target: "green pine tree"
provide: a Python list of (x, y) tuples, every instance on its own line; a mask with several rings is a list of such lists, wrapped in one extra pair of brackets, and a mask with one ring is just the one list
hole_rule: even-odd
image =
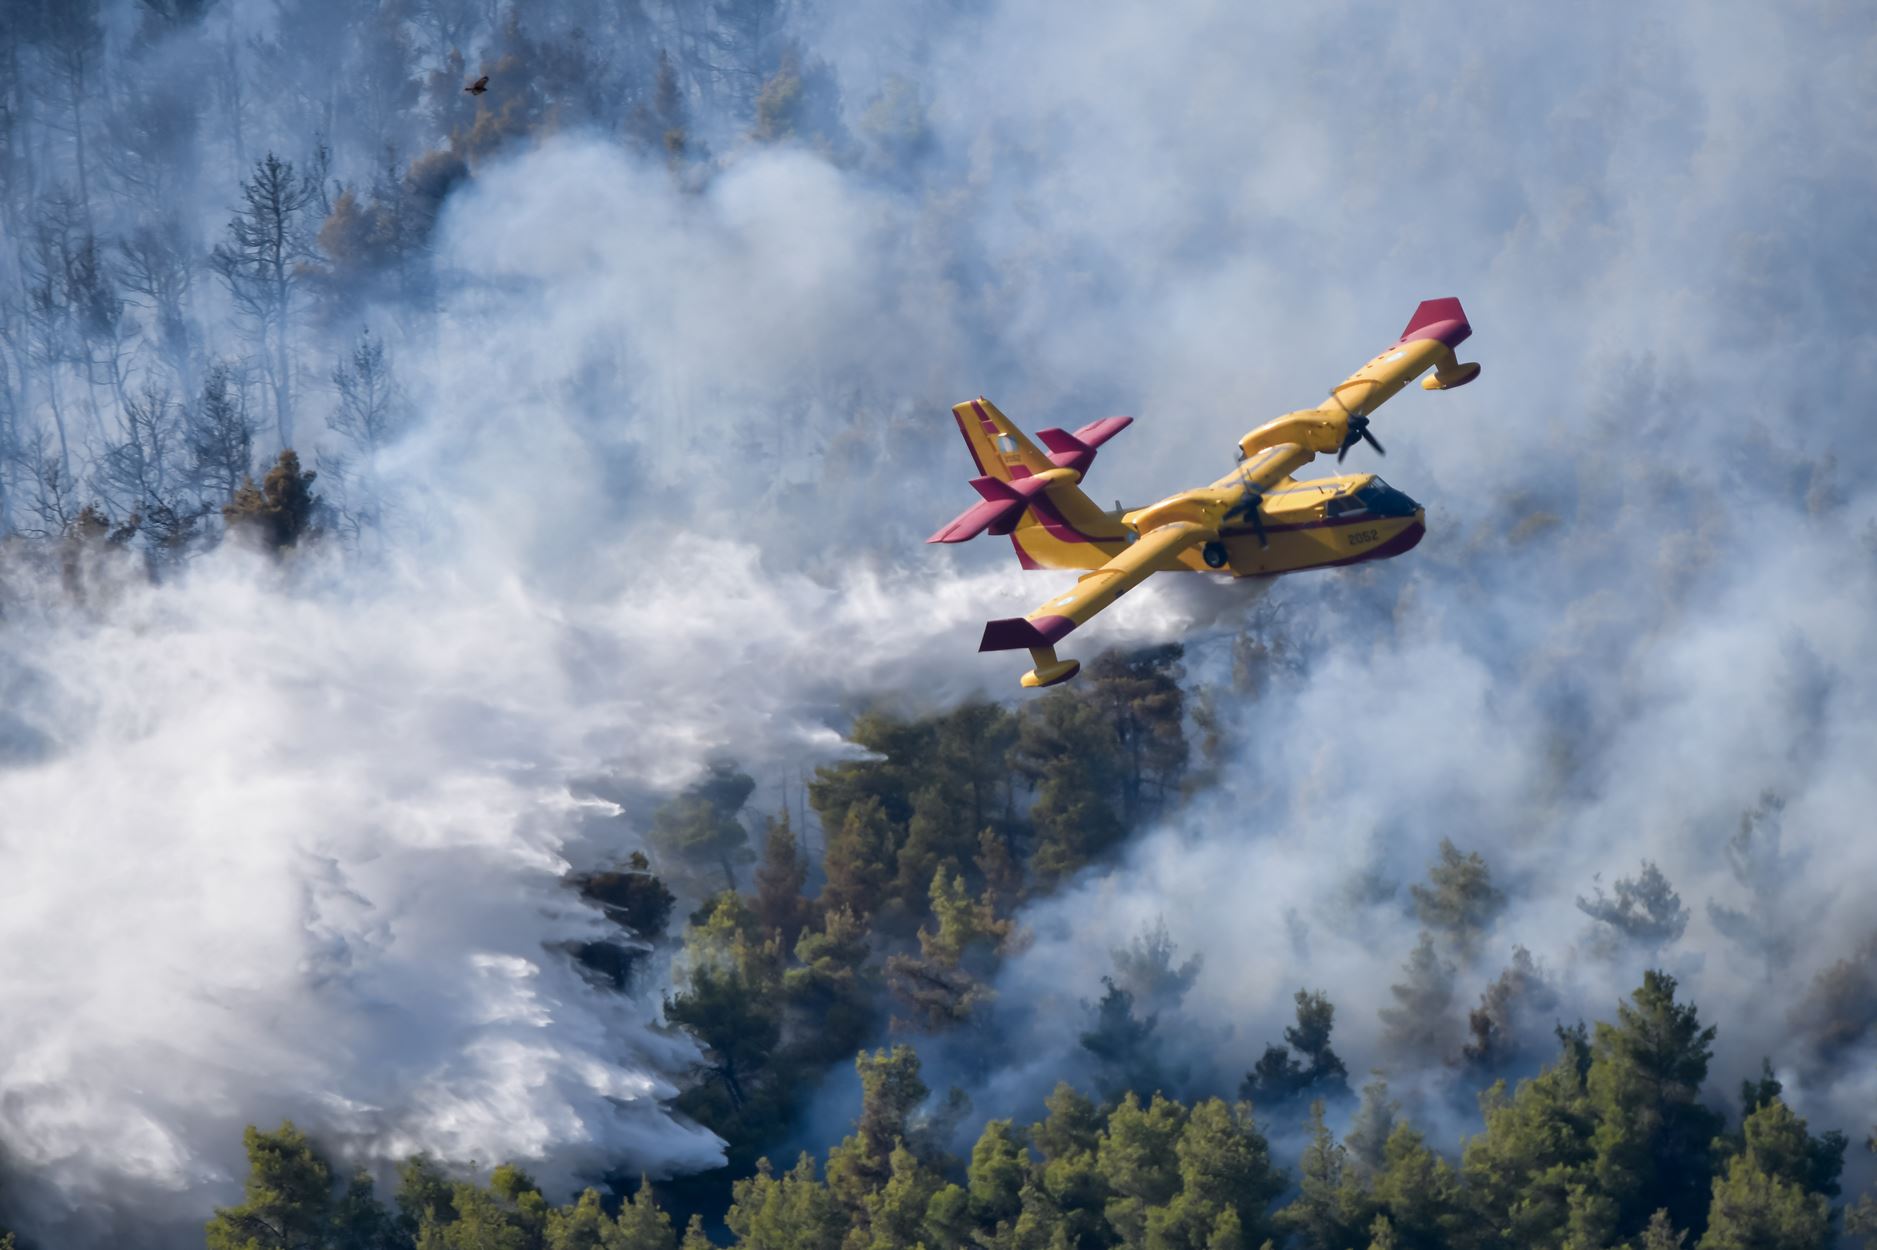
[(1183, 648), (1180, 644), (1167, 644), (1132, 652), (1109, 651), (1097, 657), (1088, 667), (1089, 697), (1104, 713), (1114, 733), (1119, 771), (1118, 802), (1120, 819), (1126, 828), (1136, 828), (1177, 792), (1190, 756), (1184, 731)]
[(1463, 1154), (1462, 1173), (1471, 1213), (1483, 1245), (1499, 1250), (1562, 1246), (1571, 1228), (1573, 1192), (1595, 1188), (1597, 1112), (1588, 1092), (1589, 1046), (1581, 1032), (1561, 1029), (1559, 1058), (1508, 1096), (1502, 1080), (1480, 1097), (1486, 1130), (1468, 1140)]
[(1217, 1098), (1195, 1104), (1188, 1115), (1175, 1151), (1181, 1188), (1158, 1219), (1150, 1214), (1150, 1225), (1164, 1230), (1173, 1244), (1201, 1248), (1217, 1237), (1221, 1220), (1228, 1212), (1242, 1247), (1262, 1240), (1273, 1228), (1266, 1208), (1286, 1186), (1284, 1176), (1271, 1160), (1268, 1144), (1254, 1124), (1248, 1104), (1229, 1106)]
[(951, 873), (941, 865), (930, 881), (929, 906), (936, 926), (921, 928), (918, 934), (921, 955), (892, 955), (885, 964), (890, 989), (910, 1010), (917, 1026), (934, 1031), (967, 1023), (976, 1009), (995, 996), (985, 980), (993, 966), (993, 953), (1008, 941), (1014, 927), (1009, 920), (999, 920), (989, 897), (974, 899), (968, 895), (962, 873)]
[(1186, 1107), (1156, 1094), (1146, 1106), (1130, 1091), (1108, 1116), (1097, 1152), (1097, 1167), (1112, 1196), (1104, 1207), (1105, 1218), (1127, 1247), (1145, 1246), (1150, 1211), (1169, 1205), (1183, 1186), (1177, 1147), (1187, 1119)]
[(990, 1229), (1014, 1224), (1022, 1209), (1023, 1191), (1029, 1170), (1026, 1152), (1008, 1120), (992, 1120), (986, 1124), (973, 1149), (967, 1174), (968, 1194), (972, 1218), (981, 1226)]
[(797, 1022), (791, 1051), (800, 1061), (817, 1066), (839, 1062), (853, 1055), (876, 1024), (879, 1013), (875, 1000), (876, 972), (869, 963), (870, 948), (866, 926), (851, 910), (836, 907), (822, 914), (820, 928), (803, 931), (794, 950), (797, 966), (788, 969), (783, 978), (784, 997), (792, 1019)]
[[(840, 1250), (845, 1234), (845, 1222), (826, 1187), (817, 1178), (814, 1160), (804, 1152), (790, 1171), (777, 1177), (767, 1159), (761, 1161), (754, 1176), (736, 1182), (733, 1188), (733, 1202), (724, 1220), (741, 1245), (786, 1250)], [(687, 1234), (684, 1250), (691, 1250), (692, 1238)]]
[(1462, 854), (1449, 839), (1442, 838), (1437, 862), (1429, 869), (1428, 884), (1410, 887), (1416, 915), (1422, 925), (1447, 939), (1455, 953), (1465, 960), (1476, 954), (1486, 929), (1506, 907), (1506, 895), (1492, 884), (1490, 871), (1478, 852)]
[[(940, 1191), (946, 1187), (942, 1176), (918, 1160), (903, 1141), (895, 1145), (888, 1158), (888, 1174), (883, 1184), (870, 1195), (864, 1209), (864, 1222), (872, 1250), (914, 1250), (925, 1243), (928, 1232), (928, 1220)], [(941, 1217), (940, 1224), (950, 1222)]]
[[(693, 1215), (688, 1224), (679, 1250), (717, 1250), (714, 1244), (704, 1230), (701, 1216)], [(804, 1243), (801, 1250), (820, 1250), (819, 1246), (812, 1243)]]
[(1357, 1244), (1374, 1219), (1374, 1201), (1350, 1164), (1346, 1147), (1336, 1141), (1326, 1125), (1322, 1100), (1311, 1105), (1311, 1137), (1299, 1160), (1299, 1183), (1297, 1196), (1276, 1215), (1277, 1226), (1294, 1238), (1299, 1250), (1344, 1250)]
[(737, 889), (736, 868), (755, 859), (749, 847), (749, 834), (737, 817), (754, 789), (754, 780), (727, 761), (714, 761), (704, 775), (655, 812), (646, 837), (659, 858), (660, 870), (700, 880), (712, 872), (722, 872), (724, 889)]
[(1749, 1146), (1730, 1161), (1724, 1175), (1714, 1179), (1705, 1232), (1697, 1244), (1697, 1250), (1828, 1250), (1832, 1240), (1830, 1201), (1823, 1192), (1808, 1192), (1800, 1178), (1807, 1170), (1804, 1124), (1777, 1100), (1750, 1115), (1745, 1128)]
[(1089, 696), (1060, 688), (1026, 707), (1020, 719), (1017, 764), (1034, 787), (1036, 796), (1030, 814), (1036, 837), (1031, 863), (1033, 873), (1044, 885), (1060, 881), (1114, 846), (1126, 832), (1121, 811), (1122, 771), (1115, 727), (1105, 710)]
[(804, 894), (808, 865), (785, 810), (769, 821), (764, 833), (761, 861), (754, 875), (756, 891), (750, 906), (761, 929), (775, 937), (783, 950), (793, 950), (802, 933), (813, 920), (814, 908)]
[(1619, 1005), (1617, 1024), (1597, 1023), (1587, 1085), (1598, 1121), (1593, 1137), (1596, 1187), (1617, 1204), (1619, 1235), (1639, 1233), (1655, 1210), (1664, 1207), (1677, 1227), (1698, 1229), (1703, 1225), (1713, 1170), (1710, 1145), (1721, 1126), (1720, 1118), (1699, 1101), (1716, 1030), (1701, 1025), (1695, 1006), (1675, 1001), (1676, 980), (1665, 973), (1650, 971), (1629, 1001)]
[(1373, 1200), (1386, 1213), (1393, 1236), (1400, 1250), (1446, 1250), (1464, 1224), (1458, 1179), (1450, 1165), (1428, 1146), (1420, 1134), (1407, 1124), (1399, 1124), (1389, 1137), (1384, 1152), (1384, 1163), (1373, 1184)]
[(334, 1206), (333, 1180), (330, 1167), (309, 1139), (288, 1120), (269, 1133), (249, 1125), (242, 1138), (250, 1169), (244, 1185), (244, 1201), (236, 1206), (217, 1208), (206, 1229), (207, 1250), (297, 1250), (324, 1245), (332, 1229)]
[(677, 1240), (670, 1218), (659, 1206), (647, 1181), (642, 1177), (637, 1194), (622, 1201), (615, 1218), (612, 1240), (606, 1243), (605, 1250), (674, 1250)]
[(820, 897), (826, 909), (845, 909), (863, 918), (872, 916), (883, 906), (889, 881), (895, 836), (893, 826), (880, 799), (866, 795), (847, 807), (843, 821), (837, 826), (830, 826), (823, 863), (827, 881)]
[(608, 1242), (613, 1239), (614, 1225), (602, 1207), (598, 1192), (590, 1188), (581, 1193), (573, 1204), (549, 1210), (546, 1217), (545, 1250), (610, 1250)]

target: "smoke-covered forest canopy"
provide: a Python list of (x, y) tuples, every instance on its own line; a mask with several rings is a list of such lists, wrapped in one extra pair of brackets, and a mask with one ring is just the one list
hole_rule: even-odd
[[(1450, 7), (750, 0), (0, 0), (0, 1246), (417, 1247), (1286, 1250), (1759, 1250), (1877, 1243), (1877, 924), (1871, 917), (1877, 507), (1868, 397), (1877, 353), (1877, 13), (1856, 4)], [(1090, 487), (1133, 504), (1218, 475), (1243, 431), (1312, 399), (1390, 339), (1420, 298), (1462, 296), (1485, 375), (1463, 392), (1403, 395), (1378, 416), (1389, 479), (1428, 506), (1429, 537), (1402, 559), (1253, 586), (1151, 581), (1092, 626), (1076, 684), (1018, 698), (1014, 669), (973, 652), (982, 620), (1028, 610), (1062, 574), (1024, 574), (994, 541), (938, 550), (919, 541), (970, 497), (949, 404), (986, 393), (1029, 430), (1131, 412)]]

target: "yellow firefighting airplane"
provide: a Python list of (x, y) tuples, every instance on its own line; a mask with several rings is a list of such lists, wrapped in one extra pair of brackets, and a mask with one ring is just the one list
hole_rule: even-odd
[(953, 413), (981, 474), (970, 483), (983, 498), (927, 540), (955, 544), (985, 533), (1010, 536), (1023, 568), (1087, 568), (1074, 588), (1024, 616), (988, 622), (979, 651), (1029, 649), (1035, 667), (1021, 678), (1024, 687), (1049, 686), (1075, 676), (1080, 661), (1056, 658), (1055, 644), (1153, 573), (1176, 570), (1225, 572), (1237, 577), (1262, 577), (1396, 556), (1414, 547), (1425, 533), (1422, 507), (1368, 473), (1296, 481), (1291, 475), (1321, 453), (1336, 452), (1338, 462), (1360, 440), (1384, 452), (1368, 428), (1371, 412), (1432, 366), (1423, 389), (1450, 390), (1478, 377), (1480, 365), (1459, 362), (1453, 350), (1472, 333), (1458, 298), (1422, 301), (1400, 339), (1332, 390), (1326, 403), (1286, 414), (1251, 431), (1239, 441), (1240, 467), (1209, 487), (1184, 491), (1141, 509), (1103, 511), (1078, 488), (1099, 446), (1133, 422), (1130, 416), (1103, 418), (1069, 433), (1056, 427), (1038, 432), (1044, 454), (993, 404), (982, 398), (953, 406)]

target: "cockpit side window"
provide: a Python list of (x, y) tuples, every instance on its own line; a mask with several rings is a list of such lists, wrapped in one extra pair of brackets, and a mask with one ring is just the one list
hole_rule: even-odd
[(1345, 515), (1366, 512), (1369, 508), (1359, 493), (1333, 497), (1325, 504), (1325, 515), (1332, 518)]

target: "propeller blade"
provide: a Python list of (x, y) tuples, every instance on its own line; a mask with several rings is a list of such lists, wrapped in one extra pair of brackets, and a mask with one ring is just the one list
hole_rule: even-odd
[(1241, 499), (1226, 510), (1223, 520), (1229, 521), (1242, 513), (1247, 517), (1259, 540), (1261, 547), (1269, 547), (1261, 514), (1262, 494), (1253, 487), (1248, 468), (1239, 474), (1239, 479), (1244, 491)]
[(1359, 415), (1353, 415), (1350, 419), (1345, 437), (1337, 456), (1338, 463), (1343, 463), (1348, 451), (1359, 441), (1365, 441), (1371, 445), (1379, 455), (1386, 455), (1385, 449), (1369, 430), (1369, 418)]
[(1245, 516), (1257, 537), (1262, 548), (1268, 548), (1269, 543), (1261, 513), (1262, 503), (1262, 495), (1247, 488), (1244, 497), (1227, 511), (1224, 518), (1228, 521), (1240, 515)]

